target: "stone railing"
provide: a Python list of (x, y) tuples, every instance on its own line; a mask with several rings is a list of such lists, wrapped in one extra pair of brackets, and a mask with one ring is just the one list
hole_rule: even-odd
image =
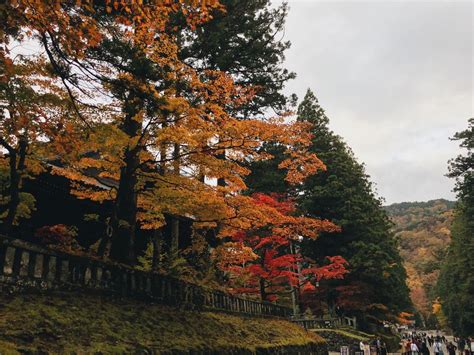
[(322, 319), (309, 319), (303, 318), (301, 319), (291, 319), (292, 322), (297, 324), (305, 328), (306, 329), (320, 329), (335, 328), (340, 327), (342, 323), (340, 318)]
[(312, 319), (308, 318), (294, 319), (296, 318), (291, 319), (292, 322), (297, 324), (307, 329), (327, 329), (343, 327), (345, 326), (348, 327), (356, 328), (356, 319), (348, 317), (338, 317), (340, 318), (318, 319), (316, 318)]
[(257, 316), (264, 316), (289, 317), (292, 312), (290, 308), (270, 303), (260, 302), (230, 295), (226, 293), (205, 288), (170, 277), (155, 273), (140, 271), (121, 265), (105, 262), (91, 258), (53, 251), (34, 244), (15, 239), (0, 236), (0, 289), (25, 288), (48, 289), (75, 288), (105, 291), (122, 296), (150, 299), (158, 303), (192, 309), (201, 310), (218, 310)]

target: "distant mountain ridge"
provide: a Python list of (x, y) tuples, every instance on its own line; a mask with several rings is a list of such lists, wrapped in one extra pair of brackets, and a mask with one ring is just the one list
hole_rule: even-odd
[(413, 207), (429, 207), (434, 205), (438, 203), (442, 203), (446, 204), (449, 208), (453, 209), (457, 201), (446, 200), (448, 199), (439, 198), (441, 199), (436, 199), (425, 201), (407, 201), (397, 203), (393, 203), (389, 205), (384, 206), (384, 210), (385, 209), (391, 213), (393, 211), (400, 211)]
[(440, 267), (450, 240), (450, 228), (452, 221), (455, 202), (444, 199), (436, 199), (424, 202), (405, 202), (392, 204), (384, 208), (394, 224), (393, 230), (399, 240), (401, 256), (404, 260), (404, 264), (408, 274), (408, 284), (410, 288), (413, 302), (425, 321), (429, 321), (431, 317), (431, 302), (434, 296), (433, 290), (439, 275)]

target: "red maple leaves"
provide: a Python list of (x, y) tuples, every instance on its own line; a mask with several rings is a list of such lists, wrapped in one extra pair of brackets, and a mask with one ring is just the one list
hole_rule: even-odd
[[(315, 285), (322, 279), (342, 278), (347, 271), (345, 267), (347, 263), (341, 256), (327, 257), (327, 264), (318, 266), (299, 252), (299, 245), (304, 238), (316, 238), (320, 232), (331, 232), (338, 231), (338, 227), (326, 220), (315, 219), (303, 216), (296, 216), (296, 207), (294, 201), (277, 194), (268, 195), (256, 192), (252, 197), (256, 209), (263, 210), (273, 214), (273, 219), (264, 225), (260, 225), (254, 229), (240, 230), (231, 235), (231, 241), (225, 244), (220, 251), (220, 266), (228, 273), (233, 293), (260, 294), (262, 300), (273, 301), (281, 294), (290, 292), (296, 288), (302, 292), (315, 291)], [(225, 258), (231, 254), (232, 258)]]

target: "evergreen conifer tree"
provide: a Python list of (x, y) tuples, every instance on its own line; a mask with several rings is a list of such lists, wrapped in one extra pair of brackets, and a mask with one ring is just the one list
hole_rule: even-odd
[(281, 65), (285, 60), (284, 52), (292, 44), (288, 41), (281, 40), (288, 9), (288, 5), (284, 3), (277, 7), (271, 6), (271, 0), (222, 0), (221, 3), (224, 7), (224, 11), (218, 10), (214, 11), (212, 20), (205, 23), (194, 31), (183, 34), (184, 39), (181, 54), (181, 58), (196, 68), (219, 70), (231, 74), (237, 84), (252, 85), (256, 90), (256, 94), (253, 100), (240, 107), (235, 114), (243, 118), (248, 118), (253, 115), (266, 113), (268, 109), (278, 112), (284, 111), (293, 101), (281, 92), (288, 80), (295, 78), (295, 73), (289, 71)]
[(328, 293), (330, 306), (333, 302), (351, 312), (371, 314), (377, 317), (385, 317), (386, 313), (396, 314), (411, 307), (406, 281), (406, 273), (399, 254), (397, 242), (391, 231), (391, 223), (382, 207), (382, 202), (376, 195), (363, 164), (358, 163), (353, 152), (341, 138), (328, 128), (329, 120), (314, 94), (309, 90), (298, 108), (298, 120), (312, 122), (314, 136), (311, 150), (326, 164), (327, 170), (308, 178), (303, 186), (300, 201), (300, 207), (304, 213), (328, 219), (339, 225), (343, 230), (337, 235), (324, 234), (317, 240), (308, 242), (303, 250), (308, 256), (319, 259), (327, 255), (341, 255), (348, 261), (351, 272), (344, 280), (333, 282)]
[(467, 155), (460, 155), (450, 162), (450, 171), (448, 176), (457, 179), (456, 188), (458, 200), (455, 217), (451, 232), (451, 240), (438, 283), (438, 289), (444, 314), (447, 318), (450, 326), (458, 336), (469, 336), (474, 334), (474, 227), (474, 156), (473, 152), (474, 144), (474, 118), (470, 118), (468, 129), (456, 134), (453, 139), (461, 141), (461, 147), (467, 149)]

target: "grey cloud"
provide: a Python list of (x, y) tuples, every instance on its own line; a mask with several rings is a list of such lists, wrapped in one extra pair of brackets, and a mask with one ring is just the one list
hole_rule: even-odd
[(301, 98), (308, 86), (314, 90), (331, 119), (331, 127), (346, 139), (361, 161), (365, 162), (369, 173), (388, 203), (406, 200), (424, 200), (441, 197), (454, 198), (452, 192), (453, 182), (443, 176), (447, 170), (447, 160), (459, 153), (456, 143), (449, 141), (449, 137), (467, 126), (467, 118), (473, 116), (473, 37), (472, 2), (422, 1), (372, 1), (368, 2), (356, 1), (290, 1), (290, 12), (284, 36), (294, 44), (287, 54), (287, 66), (298, 74), (298, 78), (288, 85), (288, 92), (296, 92)]

